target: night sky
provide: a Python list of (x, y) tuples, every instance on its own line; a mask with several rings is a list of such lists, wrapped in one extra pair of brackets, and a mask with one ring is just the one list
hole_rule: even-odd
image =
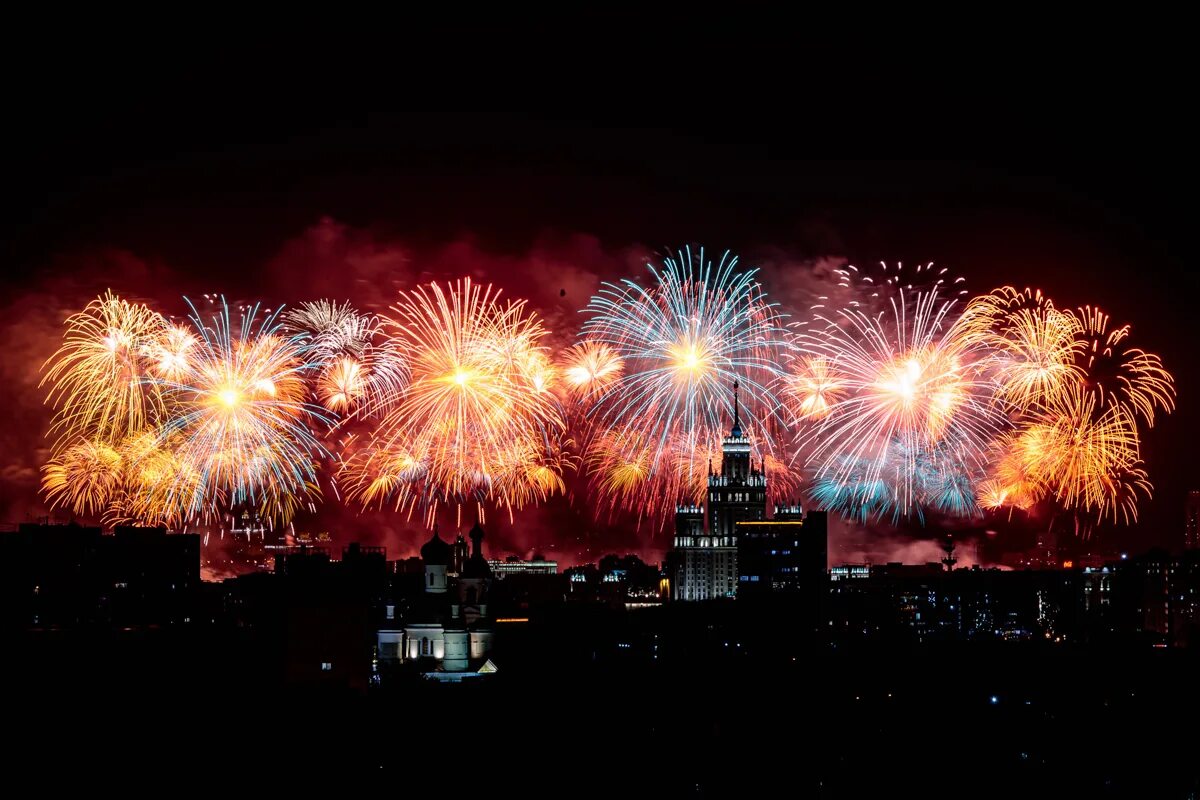
[[(192, 74), (146, 87), (125, 104), (43, 105), (20, 116), (15, 145), (5, 152), (7, 282), (0, 327), (9, 424), (0, 431), (0, 521), (16, 522), (44, 512), (35, 487), (48, 417), (36, 368), (54, 349), (60, 320), (107, 287), (171, 313), (184, 314), (183, 296), (215, 291), (272, 305), (330, 296), (380, 310), (410, 282), (470, 273), (530, 299), (554, 327), (572, 330), (597, 281), (636, 273), (646, 259), (691, 242), (739, 253), (743, 266), (761, 266), (767, 289), (795, 314), (823, 264), (934, 261), (964, 276), (974, 293), (1005, 284), (1042, 287), (1060, 306), (1099, 304), (1119, 323), (1130, 322), (1135, 345), (1159, 354), (1178, 380), (1178, 409), (1143, 435), (1143, 455), (1156, 490), (1135, 527), (1096, 534), (1129, 550), (1180, 542), (1185, 490), (1200, 487), (1196, 458), (1199, 365), (1194, 317), (1198, 280), (1193, 266), (1195, 166), (1166, 139), (1100, 130), (1078, 148), (1066, 134), (1039, 140), (1037, 124), (1007, 126), (968, 160), (845, 160), (869, 154), (937, 154), (917, 129), (897, 139), (879, 119), (880, 146), (868, 127), (841, 138), (834, 120), (823, 120), (814, 136), (790, 124), (766, 124), (771, 109), (591, 116), (338, 114), (246, 104), (234, 111), (178, 101), (200, 78)], [(627, 524), (591, 525), (587, 515), (558, 500), (543, 510), (494, 523), (493, 548), (527, 555), (535, 549), (570, 563), (629, 548), (657, 560), (668, 540)], [(386, 542), (395, 553), (416, 543), (415, 526), (384, 514), (314, 520), (346, 537)], [(564, 542), (556, 530), (588, 530), (581, 543)], [(983, 117), (945, 122), (978, 129)], [(898, 548), (905, 537), (885, 537)]]

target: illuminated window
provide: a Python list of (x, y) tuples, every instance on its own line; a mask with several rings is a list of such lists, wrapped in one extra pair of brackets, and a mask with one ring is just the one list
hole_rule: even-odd
[(332, 671), (332, 662), (321, 662), (321, 671)]

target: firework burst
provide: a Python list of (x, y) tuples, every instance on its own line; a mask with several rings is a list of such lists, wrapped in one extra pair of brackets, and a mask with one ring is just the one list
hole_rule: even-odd
[(537, 316), (528, 311), (523, 302), (502, 302), (499, 293), (465, 279), (444, 288), (436, 283), (403, 293), (384, 324), (390, 345), (409, 367), (412, 379), (403, 387), (395, 387), (364, 408), (364, 414), (379, 417), (369, 443), (344, 461), (340, 479), (350, 497), (368, 505), (389, 502), (399, 509), (423, 508), (431, 519), (439, 505), (489, 501), (511, 510), (562, 490), (561, 473), (563, 458), (558, 444), (566, 428), (560, 406), (551, 389), (555, 374), (543, 341), (547, 333)]
[(1057, 401), (1039, 409), (1033, 421), (1014, 438), (1015, 452), (1025, 472), (1033, 481), (1049, 488), (1063, 508), (1112, 518), (1136, 516), (1136, 496), (1139, 491), (1149, 493), (1150, 488), (1140, 462), (1138, 433), (1135, 420), (1126, 408), (1119, 404), (1099, 408), (1096, 396), (1080, 387)]
[(379, 329), (381, 321), (378, 316), (359, 313), (350, 304), (321, 300), (302, 304), (282, 315), (282, 329), (290, 334), (308, 336), (308, 359), (317, 366), (316, 389), (317, 400), (328, 410), (342, 414), (349, 414), (372, 399), (393, 395), (404, 388), (408, 378), (407, 365)]
[(1130, 412), (1142, 417), (1149, 426), (1154, 425), (1156, 407), (1168, 412), (1173, 411), (1175, 395), (1174, 378), (1164, 368), (1159, 356), (1128, 345), (1126, 341), (1131, 330), (1129, 325), (1113, 328), (1109, 316), (1096, 308), (1087, 306), (1079, 309), (1079, 346), (1075, 351), (1077, 367), (1083, 376), (1084, 387), (1097, 399), (1098, 406), (1124, 405)]
[(122, 475), (122, 455), (105, 441), (85, 440), (65, 448), (51, 459), (43, 468), (42, 488), (52, 507), (67, 507), (77, 514), (88, 515), (101, 513), (108, 509), (120, 486)]
[(1083, 328), (1073, 314), (1056, 309), (1051, 301), (1039, 292), (1029, 289), (1018, 291), (1011, 287), (1003, 287), (971, 301), (956, 326), (956, 333), (967, 341), (980, 344), (990, 352), (998, 381), (997, 397), (1012, 408), (1022, 411), (1061, 396), (1077, 384), (1083, 374), (1075, 363), (1084, 346), (1079, 338)]
[[(716, 450), (733, 414), (730, 386), (739, 380), (758, 413), (759, 456), (775, 452), (772, 432), (779, 422), (776, 392), (783, 329), (777, 307), (769, 302), (753, 271), (738, 271), (737, 258), (725, 252), (715, 265), (701, 249), (695, 257), (689, 247), (659, 267), (648, 265), (652, 277), (647, 286), (630, 279), (617, 284), (605, 283), (589, 303), (578, 352), (593, 355), (596, 364), (611, 365), (596, 393), (590, 421), (603, 435), (589, 437), (587, 461), (597, 489), (614, 507), (632, 509), (642, 516), (664, 519), (677, 502), (686, 500), (707, 477), (707, 465), (696, 460)], [(586, 386), (603, 371), (585, 362), (567, 375)]]
[(197, 335), (187, 370), (180, 381), (160, 380), (173, 412), (161, 425), (160, 440), (178, 439), (173, 455), (194, 470), (197, 479), (177, 480), (172, 491), (188, 515), (208, 516), (217, 511), (217, 503), (244, 504), (257, 508), (265, 518), (289, 519), (303, 500), (317, 494), (316, 461), (330, 455), (312, 432), (312, 424), (332, 422), (319, 407), (307, 402), (306, 377), (315, 370), (306, 336), (286, 333), (275, 313), (260, 317), (257, 305), (245, 309), (235, 329), (225, 302), (208, 324), (194, 308), (192, 319)]
[(621, 358), (613, 348), (606, 344), (589, 341), (585, 341), (568, 348), (561, 358), (559, 364), (559, 371), (569, 389), (578, 399), (594, 399), (601, 395), (616, 381), (620, 379), (624, 371), (624, 364)]
[(143, 429), (162, 408), (161, 396), (156, 383), (149, 380), (147, 355), (155, 352), (169, 335), (164, 318), (144, 305), (131, 303), (109, 292), (68, 319), (62, 347), (45, 363), (42, 384), (51, 384), (48, 400), (58, 409), (52, 430), (59, 434), (58, 445), (83, 438), (114, 441)]
[(833, 368), (829, 359), (820, 356), (814, 357), (789, 355), (790, 369), (783, 379), (783, 386), (780, 394), (792, 420), (796, 423), (823, 419), (829, 414), (832, 407), (845, 398), (847, 392), (842, 379)]
[[(863, 303), (855, 301), (830, 316), (822, 307), (815, 308), (810, 323), (799, 325), (795, 343), (802, 366), (820, 365), (820, 384), (834, 389), (823, 408), (812, 390), (802, 393), (799, 419), (809, 421), (798, 429), (797, 445), (814, 477), (814, 494), (824, 505), (861, 516), (891, 512), (893, 518), (921, 513), (923, 507), (973, 514), (974, 494), (965, 489), (986, 472), (985, 449), (1006, 421), (993, 401), (993, 384), (987, 374), (987, 350), (956, 328), (954, 310), (962, 291), (946, 299), (953, 283), (930, 265), (918, 267), (911, 276), (884, 266), (884, 281), (860, 277), (870, 294)], [(850, 285), (858, 271), (851, 267), (844, 271), (845, 282)]]

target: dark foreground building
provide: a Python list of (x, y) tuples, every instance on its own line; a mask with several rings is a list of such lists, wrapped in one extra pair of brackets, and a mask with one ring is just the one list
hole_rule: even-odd
[(169, 534), (162, 528), (117, 527), (111, 534), (103, 534), (99, 528), (74, 525), (21, 524), (15, 532), (0, 533), (0, 618), (13, 627), (131, 626), (189, 624), (193, 615), (195, 595), (200, 585), (200, 536), (193, 534)]

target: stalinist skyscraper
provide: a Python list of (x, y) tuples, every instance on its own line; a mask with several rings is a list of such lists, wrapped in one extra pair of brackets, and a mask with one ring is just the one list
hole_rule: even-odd
[(766, 478), (762, 471), (755, 469), (751, 457), (751, 444), (741, 425), (737, 381), (734, 382), (733, 425), (722, 443), (722, 460), (719, 474), (710, 469), (706, 501), (707, 509), (690, 505), (677, 506), (674, 545), (667, 558), (673, 598), (680, 600), (700, 600), (735, 597), (738, 583), (736, 522), (764, 520), (766, 505)]

